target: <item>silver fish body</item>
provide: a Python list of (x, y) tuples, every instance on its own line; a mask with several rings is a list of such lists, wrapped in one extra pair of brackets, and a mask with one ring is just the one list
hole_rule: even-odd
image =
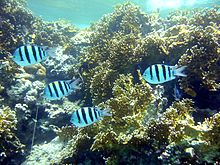
[(22, 66), (26, 66), (35, 64), (40, 62), (44, 60), (48, 57), (48, 55), (47, 51), (42, 48), (43, 47), (32, 45), (24, 45), (26, 46), (22, 46), (18, 48), (17, 48), (13, 54), (13, 61), (17, 63), (18, 65)]
[(79, 83), (80, 79), (75, 79), (77, 80), (72, 81), (74, 80), (65, 80), (55, 81), (51, 83), (50, 83), (45, 87), (44, 92), (44, 97), (50, 100), (55, 100), (60, 99), (66, 96), (67, 96), (76, 89), (78, 89), (80, 88), (76, 85)]
[(174, 67), (176, 66), (172, 66), (161, 64), (155, 64), (150, 66), (149, 66), (144, 72), (142, 76), (148, 83), (153, 84), (161, 84), (165, 82), (173, 80), (178, 76), (186, 77), (187, 76), (183, 73), (182, 73), (186, 66), (183, 66), (179, 68)]
[(84, 127), (92, 124), (100, 120), (104, 116), (111, 116), (111, 113), (110, 115), (109, 110), (103, 110), (97, 107), (82, 107), (73, 112), (71, 118), (71, 123), (77, 127)]

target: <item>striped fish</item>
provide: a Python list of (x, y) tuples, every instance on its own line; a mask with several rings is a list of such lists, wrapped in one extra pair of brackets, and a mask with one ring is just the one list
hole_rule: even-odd
[(22, 46), (16, 49), (13, 55), (13, 61), (17, 63), (18, 65), (22, 66), (26, 66), (35, 64), (40, 62), (44, 60), (49, 56), (55, 53), (56, 49), (57, 48), (40, 47), (41, 46), (31, 45), (24, 45), (26, 46)]
[(102, 108), (94, 107), (83, 107), (79, 109), (78, 109), (72, 113), (71, 119), (70, 122), (77, 127), (84, 127), (92, 124), (102, 119), (102, 117), (107, 116), (111, 116), (108, 109), (104, 110), (100, 109)]
[(145, 70), (142, 76), (148, 83), (155, 84), (160, 84), (168, 81), (173, 80), (178, 76), (186, 77), (186, 73), (185, 75), (183, 72), (186, 67), (187, 66), (183, 66), (179, 68), (172, 66), (161, 64), (155, 64), (153, 65), (152, 65)]
[(70, 93), (74, 91), (74, 89), (79, 89), (79, 86), (76, 85), (79, 83), (80, 79), (76, 79), (75, 81), (71, 80), (65, 80), (55, 81), (51, 83), (50, 83), (45, 87), (44, 92), (44, 97), (50, 100), (54, 100), (61, 99), (61, 98), (66, 96), (70, 94)]

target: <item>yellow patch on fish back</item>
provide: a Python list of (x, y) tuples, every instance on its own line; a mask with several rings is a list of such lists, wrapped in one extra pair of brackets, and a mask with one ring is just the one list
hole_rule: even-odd
[(59, 85), (58, 81), (57, 81), (53, 83), (56, 85)]

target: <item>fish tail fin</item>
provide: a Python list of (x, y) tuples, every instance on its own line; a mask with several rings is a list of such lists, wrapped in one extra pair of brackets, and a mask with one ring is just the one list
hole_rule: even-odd
[(112, 116), (111, 112), (110, 114), (110, 109), (107, 109), (99, 111), (101, 112), (101, 116)]
[(78, 78), (75, 80), (71, 80), (69, 83), (69, 84), (72, 90), (73, 89), (81, 89), (81, 86), (80, 88), (79, 83), (81, 80), (82, 79)]
[(136, 64), (135, 68), (137, 69), (135, 70), (140, 70), (140, 73), (143, 74), (143, 72), (144, 72), (139, 63), (137, 64)]
[(184, 73), (183, 72), (186, 68), (188, 66), (181, 66), (180, 68), (176, 68), (174, 74), (176, 76), (186, 77), (187, 75)]
[(80, 72), (78, 74), (83, 83), (84, 83), (84, 80)]
[(51, 57), (58, 55), (59, 54), (63, 54), (63, 48), (59, 46), (58, 47), (54, 47), (42, 46), (41, 48), (46, 51), (48, 56), (53, 56)]

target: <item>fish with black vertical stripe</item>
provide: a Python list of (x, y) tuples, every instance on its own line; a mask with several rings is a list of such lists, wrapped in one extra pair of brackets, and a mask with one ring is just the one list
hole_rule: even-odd
[(50, 83), (45, 87), (44, 92), (44, 97), (48, 99), (49, 100), (57, 100), (69, 95), (72, 92), (76, 89), (80, 89), (80, 87), (78, 85), (80, 81), (79, 77), (78, 79), (74, 80), (65, 80), (55, 81)]
[(107, 116), (113, 116), (111, 115), (113, 114), (109, 113), (109, 109), (102, 109), (98, 107), (82, 107), (73, 112), (71, 118), (70, 122), (77, 127), (84, 127), (92, 124), (102, 119), (102, 117)]
[(18, 64), (20, 66), (26, 66), (33, 65), (37, 63), (39, 63), (44, 60), (49, 56), (56, 54), (57, 48), (51, 48), (44, 46), (29, 45), (25, 45), (17, 48), (13, 54), (12, 60)]
[(142, 76), (148, 83), (153, 84), (162, 84), (162, 83), (176, 79), (179, 76), (184, 77), (188, 76), (182, 72), (185, 70), (186, 66), (184, 66), (177, 68), (176, 66), (172, 66), (161, 64), (156, 64), (149, 66), (144, 72)]

